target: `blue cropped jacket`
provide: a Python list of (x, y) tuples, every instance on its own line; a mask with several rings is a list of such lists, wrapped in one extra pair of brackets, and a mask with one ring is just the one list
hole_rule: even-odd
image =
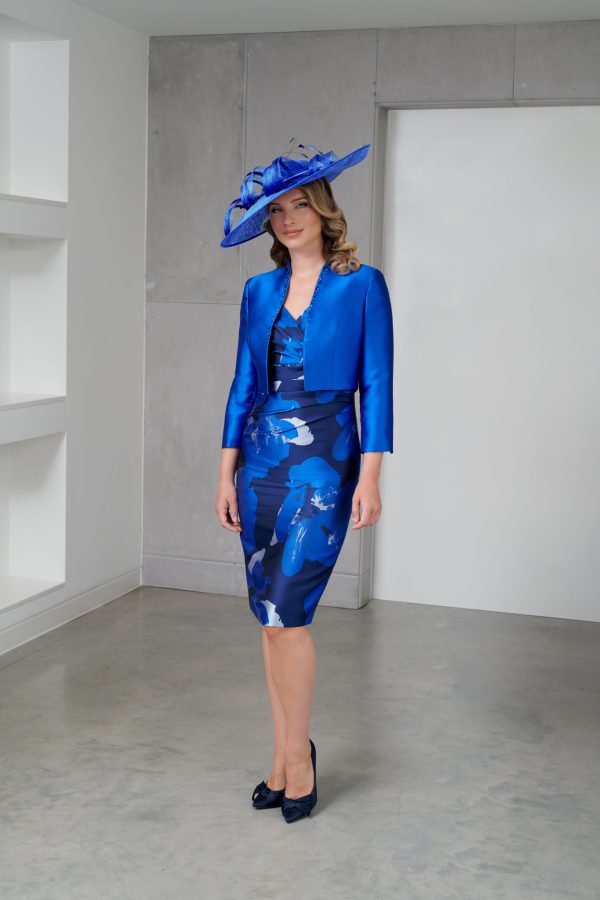
[[(393, 452), (393, 322), (389, 292), (382, 271), (363, 263), (358, 270), (343, 274), (335, 273), (326, 262), (321, 269), (305, 322), (304, 347), (304, 387), (308, 390), (360, 390), (360, 452), (379, 451)], [(285, 266), (253, 276), (246, 281), (240, 308), (239, 332), (235, 371), (226, 406), (221, 447), (239, 447), (247, 416), (255, 400), (263, 399), (268, 392), (268, 351), (273, 324), (287, 296), (292, 267), (289, 261)]]

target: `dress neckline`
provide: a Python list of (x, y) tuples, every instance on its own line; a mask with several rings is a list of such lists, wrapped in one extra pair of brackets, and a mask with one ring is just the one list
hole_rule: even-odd
[(285, 304), (281, 307), (286, 312), (293, 323), (298, 325), (308, 310), (308, 306), (306, 307), (297, 319), (293, 315)]

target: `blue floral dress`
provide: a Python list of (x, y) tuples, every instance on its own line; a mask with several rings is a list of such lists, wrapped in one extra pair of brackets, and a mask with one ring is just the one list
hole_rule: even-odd
[(269, 348), (269, 391), (265, 398), (255, 403), (248, 415), (241, 441), (236, 484), (250, 609), (262, 625), (286, 627), (306, 625), (311, 622), (341, 549), (349, 525), (353, 495), (360, 471), (360, 449), (353, 390), (305, 390), (303, 384), (304, 329), (311, 307), (307, 307), (297, 320), (283, 304), (273, 326)]

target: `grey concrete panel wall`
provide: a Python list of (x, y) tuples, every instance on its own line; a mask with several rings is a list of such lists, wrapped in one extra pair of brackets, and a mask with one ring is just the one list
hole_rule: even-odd
[(244, 573), (239, 558), (239, 537), (220, 528), (213, 510), (224, 408), (234, 366), (241, 287), (241, 252), (220, 248), (223, 216), (233, 186), (243, 175), (243, 145), (246, 36), (213, 36), (150, 40), (149, 85), (149, 150), (147, 266), (147, 321), (144, 484), (144, 540), (143, 583), (240, 594)]
[[(333, 189), (349, 221), (349, 235), (359, 243), (359, 259), (381, 265), (372, 240), (380, 235), (380, 222), (372, 222), (374, 160), (385, 141), (384, 107), (553, 102), (600, 102), (600, 21), (540, 25), (500, 25), (262, 34), (154, 39), (150, 41), (146, 402), (143, 584), (245, 596), (246, 588), (239, 536), (221, 530), (213, 511), (224, 409), (234, 366), (241, 291), (245, 278), (271, 267), (268, 235), (226, 251), (219, 247), (225, 206), (238, 195), (242, 177), (253, 165), (264, 164), (286, 149), (290, 137), (342, 154), (364, 143), (378, 141), (364, 162), (334, 180)], [(353, 532), (349, 526), (346, 542), (321, 603), (354, 608), (370, 599), (373, 564), (373, 528)], [(379, 205), (385, 189), (379, 184), (376, 200)]]
[(500, 101), (512, 98), (514, 61), (515, 26), (492, 25), (487, 26), (426, 27), (384, 30), (379, 32), (377, 87), (377, 100), (383, 102), (410, 103), (440, 103), (452, 101)]
[(515, 98), (526, 101), (563, 100), (581, 102), (587, 100), (600, 101), (600, 21), (588, 21), (518, 26), (516, 32)]
[(144, 553), (233, 563), (239, 561), (239, 536), (220, 527), (213, 510), (219, 462), (223, 414), (233, 370), (240, 308), (232, 303), (182, 303), (154, 302), (147, 306), (145, 431), (146, 447), (144, 465), (145, 496), (144, 515)]
[(151, 300), (193, 302), (239, 302), (240, 269), (241, 257), (238, 250), (220, 248), (225, 200), (239, 181), (243, 163), (245, 36), (151, 38), (149, 68), (147, 297)]

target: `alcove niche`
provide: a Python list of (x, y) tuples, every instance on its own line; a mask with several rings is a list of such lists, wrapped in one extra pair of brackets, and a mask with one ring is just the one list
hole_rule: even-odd
[(0, 445), (0, 609), (40, 595), (63, 585), (65, 580), (65, 473), (66, 439), (65, 432)]
[(46, 32), (23, 21), (0, 15), (0, 611), (65, 585), (67, 304), (69, 43), (63, 36)]

